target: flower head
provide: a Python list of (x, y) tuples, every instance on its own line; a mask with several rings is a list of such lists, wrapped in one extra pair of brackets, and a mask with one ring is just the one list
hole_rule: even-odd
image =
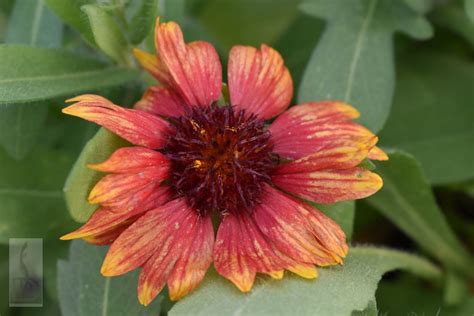
[[(85, 94), (67, 101), (75, 103), (62, 111), (99, 124), (132, 143), (132, 147), (119, 148), (106, 162), (90, 165), (92, 169), (107, 173), (90, 192), (89, 202), (101, 205), (85, 225), (62, 239), (82, 238), (94, 244), (112, 244), (101, 268), (102, 275), (113, 276), (141, 267), (137, 294), (141, 303), (148, 305), (167, 283), (172, 300), (179, 299), (199, 285), (212, 261), (218, 273), (231, 281), (242, 291), (250, 291), (257, 272), (280, 280), (286, 269), (305, 278), (314, 278), (318, 275), (315, 266), (341, 264), (348, 250), (344, 233), (336, 223), (305, 202), (329, 203), (366, 197), (380, 189), (383, 181), (377, 174), (357, 166), (366, 158), (384, 160), (387, 156), (376, 147), (377, 137), (364, 127), (351, 121), (360, 115), (349, 105), (335, 101), (310, 102), (287, 109), (293, 94), (291, 77), (280, 55), (270, 47), (262, 45), (260, 49), (244, 46), (234, 46), (230, 53), (228, 68), (229, 104), (218, 105), (222, 84), (221, 66), (216, 51), (209, 43), (199, 41), (185, 44), (180, 28), (176, 23), (156, 22), (156, 56), (135, 49), (135, 54), (142, 65), (162, 84), (151, 87), (133, 109), (122, 108), (99, 96)], [(216, 237), (211, 219), (215, 214), (219, 221)], [(267, 120), (277, 117), (269, 126)]]

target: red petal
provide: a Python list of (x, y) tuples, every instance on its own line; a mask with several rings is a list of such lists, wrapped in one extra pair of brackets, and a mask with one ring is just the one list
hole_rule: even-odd
[(309, 103), (295, 106), (290, 109), (278, 117), (272, 124), (269, 129), (271, 133), (274, 146), (274, 151), (283, 157), (291, 159), (299, 159), (313, 154), (320, 150), (327, 150), (332, 151), (342, 147), (346, 148), (351, 153), (357, 152), (359, 148), (367, 151), (375, 145), (376, 137), (368, 130), (362, 126), (352, 122), (349, 120), (358, 116), (358, 112), (348, 105), (338, 102), (329, 102)]
[(228, 73), (229, 90), (231, 103), (238, 109), (244, 109), (264, 119), (268, 119), (277, 115), (282, 112), (289, 106), (293, 93), (293, 85), (290, 73), (286, 67), (280, 54), (273, 49), (263, 44), (258, 51), (255, 47), (243, 46), (234, 46), (231, 50), (229, 58)]
[(138, 219), (140, 215), (137, 215), (124, 221), (110, 228), (103, 232), (86, 236), (82, 238), (87, 242), (96, 245), (109, 245), (115, 241), (121, 233), (125, 230)]
[(185, 114), (189, 106), (187, 106), (185, 101), (181, 97), (180, 95), (171, 88), (166, 87), (151, 86), (145, 93), (142, 99), (135, 104), (135, 108), (141, 110), (157, 115), (162, 116), (169, 117), (173, 117), (179, 116)]
[(175, 22), (161, 23), (157, 20), (155, 33), (156, 35), (156, 45), (158, 56), (169, 72), (171, 80), (165, 84), (170, 86), (181, 95), (187, 105), (194, 106), (208, 106), (219, 99), (221, 91), (222, 81), (222, 70), (218, 55), (212, 45), (206, 42), (200, 41), (191, 43), (186, 45), (184, 41), (182, 32), (179, 26)]
[(96, 210), (85, 224), (75, 231), (61, 237), (62, 240), (67, 240), (102, 234), (135, 216), (157, 207), (169, 201), (170, 197), (169, 191), (165, 188), (158, 185), (149, 185), (140, 192), (142, 194), (134, 194), (129, 198), (114, 206), (114, 208), (108, 207), (102, 207)]
[(293, 268), (305, 270), (304, 263), (313, 263), (321, 266), (342, 263), (342, 259), (346, 254), (348, 249), (345, 239), (345, 234), (335, 222), (316, 209), (289, 197), (283, 193), (267, 185), (261, 202), (253, 212), (253, 216), (258, 226), (267, 239), (273, 243), (280, 253), (284, 254), (294, 260), (294, 262), (299, 263), (300, 267), (296, 266)]
[(154, 299), (168, 281), (171, 299), (175, 300), (185, 295), (200, 283), (211, 262), (211, 257), (214, 235), (210, 216), (200, 217), (197, 212), (189, 207), (184, 200), (180, 199), (170, 202), (165, 208), (157, 210), (147, 221), (151, 221), (158, 226), (154, 228), (159, 234), (156, 239), (150, 240), (149, 243), (154, 244), (155, 248), (151, 251), (153, 255), (144, 265), (139, 277), (138, 288), (138, 296), (141, 303), (147, 305)]
[(383, 184), (382, 179), (376, 174), (368, 170), (360, 168), (353, 168), (341, 170), (325, 170), (276, 175), (272, 177), (272, 182), (277, 186), (302, 198), (314, 201), (318, 203), (334, 203), (340, 201), (358, 199), (364, 198), (373, 194), (379, 190)]
[(62, 110), (64, 113), (80, 117), (86, 120), (94, 122), (106, 128), (121, 137), (136, 145), (148, 147), (153, 149), (162, 147), (166, 139), (166, 132), (169, 127), (168, 123), (159, 117), (146, 113), (146, 112), (123, 108), (114, 104), (108, 100), (99, 96), (93, 95), (83, 95), (68, 100), (65, 102), (77, 102), (67, 107)]
[(152, 167), (169, 168), (169, 163), (166, 157), (157, 151), (142, 147), (125, 147), (117, 150), (111, 155), (109, 159), (104, 162), (96, 164), (89, 164), (88, 167), (98, 171), (112, 173), (138, 173), (143, 170)]
[(141, 191), (149, 185), (156, 185), (167, 178), (169, 171), (169, 166), (166, 162), (161, 165), (146, 168), (135, 174), (110, 174), (103, 177), (90, 192), (88, 199), (90, 204), (99, 204), (108, 205), (120, 203), (129, 196)]
[(271, 244), (266, 240), (253, 220), (248, 214), (243, 213), (238, 215), (232, 214), (225, 217), (220, 224), (214, 249), (214, 264), (218, 273), (233, 282), (242, 292), (246, 292), (250, 290), (254, 282), (255, 276), (257, 272), (269, 274), (276, 278), (281, 278), (285, 265), (282, 260), (274, 251)]

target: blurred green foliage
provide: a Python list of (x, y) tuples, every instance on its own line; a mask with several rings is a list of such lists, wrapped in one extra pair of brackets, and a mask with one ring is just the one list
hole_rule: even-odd
[[(225, 71), (228, 51), (234, 45), (272, 45), (282, 54), (294, 80), (295, 101), (339, 99), (352, 103), (361, 113), (360, 123), (379, 133), (380, 144), (391, 152), (389, 162), (376, 163), (376, 171), (384, 177), (385, 188), (365, 202), (350, 202), (323, 207), (323, 211), (340, 223), (354, 244), (368, 243), (398, 248), (427, 258), (401, 252), (370, 247), (353, 247), (344, 268), (322, 269), (319, 281), (309, 282), (294, 277), (274, 282), (262, 277), (249, 297), (241, 294), (211, 271), (199, 291), (174, 306), (163, 292), (154, 304), (152, 312), (182, 314), (285, 313), (335, 315), (417, 314), (470, 315), (474, 313), (473, 283), (474, 213), (474, 0), (151, 0), (1, 0), (0, 5), (0, 283), (0, 315), (146, 315), (150, 312), (136, 305), (134, 274), (111, 280), (102, 278), (98, 271), (105, 249), (57, 240), (60, 235), (79, 226), (95, 208), (86, 202), (88, 191), (101, 174), (86, 169), (85, 163), (102, 161), (116, 148), (126, 143), (102, 130), (98, 132), (94, 125), (61, 115), (65, 99), (84, 92), (104, 95), (121, 105), (132, 106), (151, 80), (138, 67), (131, 54), (132, 46), (154, 51), (153, 32), (155, 17), (180, 22), (187, 40), (205, 40), (211, 42), (219, 52)], [(8, 237), (35, 237), (44, 239), (44, 308), (8, 308)], [(384, 273), (402, 268), (415, 274), (392, 272), (379, 283)], [(110, 305), (103, 309), (104, 298)]]

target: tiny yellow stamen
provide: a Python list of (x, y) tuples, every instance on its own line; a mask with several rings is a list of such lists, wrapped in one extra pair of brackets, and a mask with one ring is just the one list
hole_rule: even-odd
[(203, 164), (201, 160), (194, 160), (193, 163), (193, 168), (199, 169), (202, 165)]

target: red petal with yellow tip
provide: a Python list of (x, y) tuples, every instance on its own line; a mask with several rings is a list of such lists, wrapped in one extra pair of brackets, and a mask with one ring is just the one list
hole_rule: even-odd
[(350, 121), (350, 119), (357, 117), (358, 113), (355, 109), (345, 104), (338, 102), (329, 102), (314, 102), (295, 106), (290, 109), (278, 117), (269, 127), (274, 145), (274, 151), (285, 158), (294, 159), (302, 158), (313, 154), (320, 150), (331, 150), (346, 146), (352, 152), (358, 148), (363, 148), (368, 150), (372, 147), (367, 148), (368, 144), (375, 145), (376, 137), (366, 128)]
[(302, 274), (309, 273), (311, 276), (312, 272), (304, 268), (304, 263), (312, 263), (320, 266), (324, 266), (342, 263), (342, 258), (346, 255), (348, 247), (345, 241), (345, 234), (336, 223), (317, 210), (309, 206), (304, 203), (291, 198), (285, 194), (267, 185), (263, 194), (261, 203), (255, 209), (252, 214), (256, 223), (267, 239), (271, 241), (278, 251), (292, 259), (294, 262), (299, 263), (299, 266), (293, 266), (293, 269), (303, 271)]
[(252, 287), (257, 272), (268, 274), (275, 278), (282, 278), (282, 271), (285, 267), (283, 259), (274, 250), (271, 245), (262, 234), (259, 228), (249, 214), (242, 212), (242, 214), (230, 214), (224, 217), (219, 227), (214, 248), (214, 264), (218, 273), (231, 281), (243, 292), (249, 291)]
[(131, 225), (140, 215), (137, 215), (124, 221), (103, 232), (96, 234), (94, 234), (83, 237), (83, 240), (89, 243), (96, 245), (109, 245), (115, 241), (121, 233)]
[(186, 45), (184, 41), (182, 32), (179, 26), (175, 22), (161, 23), (157, 20), (155, 32), (156, 36), (156, 46), (158, 57), (165, 66), (170, 75), (170, 81), (165, 84), (170, 86), (178, 93), (179, 93), (188, 106), (208, 106), (219, 99), (221, 93), (222, 81), (222, 69), (217, 52), (211, 44), (201, 41), (193, 42)]
[(161, 187), (158, 185), (149, 185), (142, 190), (139, 194), (132, 194), (126, 199), (120, 203), (115, 208), (107, 207), (102, 207), (96, 210), (85, 224), (75, 231), (61, 237), (62, 240), (67, 240), (102, 234), (135, 216), (157, 207), (167, 202), (170, 198), (170, 194), (167, 188)]
[(234, 46), (230, 51), (228, 67), (228, 79), (230, 99), (232, 105), (239, 109), (244, 109), (249, 113), (256, 114), (259, 118), (268, 119), (273, 117), (284, 111), (289, 105), (293, 95), (293, 85), (291, 76), (280, 54), (275, 50), (263, 44), (258, 51), (255, 47), (245, 46)]
[(111, 155), (109, 159), (104, 162), (96, 164), (89, 164), (88, 167), (98, 171), (112, 173), (138, 173), (150, 167), (157, 167), (168, 168), (169, 164), (168, 159), (163, 155), (157, 151), (142, 147), (125, 147), (117, 150)]
[[(153, 223), (158, 234), (154, 239), (148, 241), (155, 246), (151, 252), (152, 255), (144, 265), (139, 278), (137, 291), (139, 300), (143, 305), (148, 305), (168, 282), (171, 299), (175, 300), (187, 294), (200, 283), (212, 260), (212, 252), (214, 237), (212, 222), (210, 216), (201, 216), (194, 210), (188, 206), (184, 199), (178, 199), (167, 204), (162, 208), (152, 211), (144, 216), (143, 226)], [(131, 253), (127, 248), (118, 250), (135, 256), (137, 252), (135, 250)], [(126, 232), (122, 234), (112, 246), (111, 249), (118, 243), (123, 235), (129, 230), (134, 230), (132, 225)], [(136, 232), (140, 234), (144, 232)]]
[(163, 84), (168, 84), (171, 80), (170, 75), (166, 67), (162, 62), (156, 55), (143, 51), (138, 48), (133, 49), (133, 53), (138, 61), (142, 67), (146, 70), (159, 81)]
[(275, 185), (284, 190), (305, 199), (324, 204), (347, 200), (360, 199), (371, 195), (380, 190), (383, 184), (381, 177), (374, 173), (368, 170), (360, 168), (352, 168), (339, 170), (333, 169), (283, 174), (276, 175), (272, 177), (272, 181)]
[(179, 94), (170, 87), (165, 87), (151, 86), (145, 93), (141, 100), (136, 103), (134, 107), (137, 109), (151, 113), (156, 115), (168, 117), (174, 117), (179, 116), (185, 114), (188, 109), (190, 109), (190, 106), (187, 106), (185, 102)]
[(82, 95), (68, 100), (65, 102), (74, 102), (76, 103), (63, 109), (61, 112), (82, 118), (86, 120), (94, 122), (108, 129), (112, 132), (134, 144), (155, 149), (162, 147), (165, 141), (165, 134), (169, 127), (168, 123), (162, 119), (158, 117), (145, 112), (131, 109), (126, 109), (116, 105), (102, 97), (94, 95)]
[(139, 191), (141, 191), (147, 186), (153, 184), (158, 184), (162, 181), (165, 180), (169, 172), (169, 166), (166, 162), (160, 166), (150, 167), (142, 170), (138, 173), (132, 174), (108, 174), (101, 179), (90, 192), (88, 199), (90, 204), (95, 204), (99, 203), (105, 205), (110, 205), (120, 203), (129, 196)]
[(389, 159), (388, 155), (382, 150), (378, 147), (377, 148), (376, 146), (372, 148), (368, 154), (368, 158), (372, 160), (374, 160), (385, 161)]

